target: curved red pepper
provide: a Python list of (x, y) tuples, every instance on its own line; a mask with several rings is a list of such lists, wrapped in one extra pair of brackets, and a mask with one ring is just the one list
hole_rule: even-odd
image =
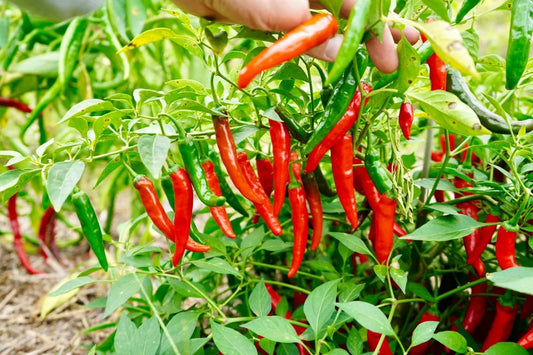
[(484, 342), (480, 351), (483, 352), (485, 351), (493, 345), (499, 342), (503, 342), (507, 341), (511, 333), (516, 315), (518, 307), (517, 303), (512, 307), (502, 305), (499, 301), (496, 305), (496, 315), (488, 334)]
[(291, 166), (294, 178), (289, 185), (289, 199), (292, 211), (292, 218), (294, 238), (293, 251), (293, 256), (290, 268), (288, 274), (289, 278), (293, 277), (297, 272), (303, 260), (308, 238), (308, 216), (305, 192), (301, 178), (301, 164), (295, 161), (299, 158), (294, 151), (291, 155), (292, 166)]
[(331, 149), (335, 143), (337, 143), (350, 129), (356, 121), (358, 116), (361, 104), (361, 92), (358, 88), (349, 104), (348, 108), (343, 116), (333, 128), (316, 147), (312, 150), (308, 156), (304, 171), (304, 173), (309, 173), (315, 170), (319, 166), (320, 161), (327, 151)]
[(263, 190), (259, 180), (255, 173), (246, 153), (242, 152), (237, 154), (237, 161), (242, 171), (247, 182), (256, 192), (261, 193), (266, 200), (267, 201), (261, 204), (253, 202), (253, 204), (258, 212), (274, 235), (278, 236), (282, 234), (282, 229), (279, 221), (274, 212), (273, 206)]
[(496, 244), (496, 257), (499, 265), (503, 270), (514, 267), (520, 266), (516, 261), (515, 249), (515, 245), (517, 234), (516, 232), (507, 231), (502, 225), (498, 229)]
[(272, 195), (274, 180), (274, 172), (272, 164), (267, 156), (263, 158), (256, 159), (256, 163), (258, 175), (261, 185), (266, 194), (270, 197), (271, 193)]
[(533, 348), (533, 328), (532, 328), (523, 336), (519, 339), (517, 343), (521, 346), (528, 350)]
[(46, 246), (53, 256), (61, 263), (57, 246), (55, 243), (55, 212), (52, 206), (49, 206), (45, 211), (41, 219), (38, 236), (41, 242), (40, 248), (40, 252), (42, 256), (44, 261), (47, 262), (48, 255), (42, 246)]
[(385, 263), (388, 259), (392, 250), (394, 238), (394, 226), (396, 210), (396, 200), (390, 198), (385, 194), (383, 194), (379, 202), (378, 208), (374, 212), (374, 216), (373, 221), (375, 233), (374, 240), (374, 247), (378, 261), (381, 264)]
[(11, 107), (16, 109), (19, 111), (26, 113), (31, 113), (32, 109), (24, 103), (15, 99), (9, 98), (0, 97), (0, 106), (7, 107)]
[(253, 79), (256, 75), (265, 70), (273, 67), (298, 56), (310, 49), (321, 44), (337, 33), (338, 24), (335, 18), (330, 14), (320, 13), (288, 32), (281, 38), (254, 58), (240, 71), (237, 83), (239, 88), (245, 88)]
[[(487, 245), (489, 244), (496, 229), (498, 225), (494, 224), (495, 225), (486, 226), (482, 227), (479, 232), (479, 237), (473, 251), (468, 256), (467, 264), (472, 264), (476, 260), (480, 258)], [(488, 214), (485, 220), (485, 223), (495, 223), (499, 221), (498, 217), (491, 214)]]
[(487, 292), (487, 283), (482, 283), (472, 287), (472, 291), (464, 318), (462, 322), (462, 326), (468, 333), (472, 334), (476, 329), (482, 320), (487, 306), (487, 298), (484, 296), (475, 296), (478, 294), (483, 294)]
[(316, 250), (320, 243), (322, 235), (323, 223), (323, 211), (320, 193), (316, 180), (310, 175), (304, 174), (302, 178), (305, 191), (305, 195), (308, 203), (311, 214), (312, 220), (311, 222), (313, 230), (311, 245), (310, 249), (313, 251)]
[(235, 186), (241, 193), (245, 197), (249, 200), (255, 203), (264, 203), (268, 198), (265, 194), (253, 189), (252, 188), (246, 179), (237, 161), (237, 157), (236, 146), (230, 128), (228, 118), (221, 116), (213, 116), (213, 120), (217, 144), (221, 158), (231, 180)]
[(410, 140), (411, 131), (411, 127), (413, 122), (414, 116), (412, 103), (408, 102), (403, 102), (400, 108), (399, 115), (399, 124), (403, 134), (406, 139)]
[(270, 128), (269, 128), (272, 144), (274, 179), (274, 214), (277, 216), (280, 212), (285, 198), (286, 190), (286, 186), (289, 180), (289, 171), (290, 149), (291, 140), (289, 132), (285, 124), (281, 122), (273, 120), (269, 120)]
[[(382, 334), (374, 332), (370, 330), (367, 330), (367, 339), (368, 345), (370, 350), (374, 352), (376, 349)], [(393, 355), (393, 354), (390, 348), (387, 338), (385, 336), (385, 338), (380, 349), (378, 353), (378, 355)]]
[(44, 272), (33, 267), (25, 250), (23, 244), (22, 240), (22, 236), (20, 232), (20, 228), (16, 204), (17, 198), (17, 194), (15, 194), (9, 198), (8, 203), (8, 216), (10, 224), (14, 239), (13, 241), (15, 250), (21, 264), (26, 270), (30, 274), (43, 274)]
[(174, 222), (175, 248), (172, 260), (173, 265), (177, 266), (185, 252), (186, 245), (188, 240), (191, 226), (193, 207), (193, 187), (185, 169), (182, 168), (170, 174), (170, 177), (173, 185), (174, 193)]
[[(209, 207), (211, 213), (215, 221), (225, 235), (230, 238), (237, 238), (234, 232), (229, 218), (225, 207), (221, 206), (217, 206), (215, 207)], [(202, 163), (202, 166), (206, 174), (207, 181), (210, 188), (216, 196), (222, 196), (222, 193), (218, 179), (214, 169), (214, 163), (209, 160)]]
[(348, 220), (353, 228), (357, 228), (358, 224), (357, 207), (355, 193), (353, 186), (353, 167), (352, 169), (353, 153), (352, 137), (349, 133), (341, 137), (331, 148), (332, 172), (339, 199), (348, 219)]

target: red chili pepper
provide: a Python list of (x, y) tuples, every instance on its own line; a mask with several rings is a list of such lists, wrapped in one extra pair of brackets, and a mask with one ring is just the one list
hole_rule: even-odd
[(237, 155), (235, 143), (230, 128), (228, 118), (223, 116), (213, 116), (213, 120), (217, 144), (221, 158), (234, 185), (247, 199), (255, 203), (264, 203), (268, 198), (265, 194), (253, 189), (248, 182), (243, 173), (242, 170), (237, 161)]
[[(135, 179), (134, 186), (138, 191), (143, 205), (148, 215), (156, 227), (162, 232), (165, 237), (174, 242), (176, 241), (174, 224), (172, 222), (168, 217), (163, 207), (160, 202), (154, 186), (151, 180), (145, 176), (140, 176)], [(195, 252), (205, 252), (211, 249), (210, 247), (199, 243), (189, 238), (186, 245), (186, 249)]]
[[(447, 74), (446, 65), (443, 60), (434, 53), (427, 59), (427, 63), (429, 67), (429, 72), (431, 84), (431, 90), (446, 90), (446, 86)], [(423, 43), (427, 40), (423, 33), (422, 37)], [(431, 22), (435, 19), (428, 19), (427, 22)]]
[[(427, 341), (412, 348), (410, 352), (409, 351), (409, 355), (424, 355), (426, 354), (431, 342)], [(440, 317), (436, 315), (429, 312), (425, 312), (420, 319), (418, 323), (419, 324), (430, 321), (440, 321)]]
[(31, 263), (27, 254), (24, 248), (22, 240), (22, 236), (20, 232), (20, 227), (18, 219), (18, 215), (16, 205), (17, 198), (17, 194), (15, 194), (9, 198), (8, 203), (8, 216), (10, 224), (14, 239), (14, 247), (18, 257), (21, 264), (26, 270), (30, 274), (43, 274), (44, 272), (34, 268)]
[(488, 334), (484, 342), (480, 351), (483, 352), (485, 351), (493, 345), (499, 342), (503, 342), (507, 341), (511, 333), (516, 315), (518, 307), (516, 303), (513, 307), (502, 305), (499, 301), (496, 305), (496, 315)]
[(263, 190), (259, 180), (255, 173), (246, 153), (242, 152), (237, 154), (237, 161), (243, 172), (245, 178), (252, 189), (258, 193), (262, 193), (262, 195), (267, 201), (261, 204), (253, 202), (253, 204), (258, 212), (274, 235), (278, 236), (282, 234), (282, 229), (279, 220), (274, 214), (273, 206)]
[(292, 263), (288, 273), (289, 278), (293, 277), (297, 272), (303, 259), (308, 238), (308, 217), (305, 192), (301, 178), (301, 166), (299, 162), (297, 162), (298, 156), (296, 152), (291, 152), (292, 171), (293, 179), (289, 185), (289, 199), (292, 211), (292, 218), (294, 238)]
[(40, 251), (44, 261), (47, 262), (48, 255), (43, 246), (46, 246), (53, 256), (61, 263), (61, 261), (59, 258), (59, 253), (57, 249), (57, 245), (55, 243), (55, 212), (52, 206), (49, 206), (45, 211), (41, 219), (39, 230), (39, 239), (41, 240)]
[(527, 294), (526, 299), (521, 309), (520, 314), (520, 319), (525, 319), (529, 317), (533, 312), (533, 297), (532, 295), (528, 295)]
[(378, 261), (381, 265), (387, 261), (392, 250), (394, 238), (394, 226), (396, 210), (396, 200), (390, 198), (385, 194), (383, 194), (379, 202), (378, 208), (374, 212), (373, 222), (375, 227), (375, 240), (374, 247)]
[(412, 103), (408, 102), (403, 102), (400, 108), (399, 115), (399, 124), (403, 134), (406, 139), (410, 140), (411, 131), (411, 127), (413, 122), (414, 116)]
[(31, 113), (32, 109), (24, 103), (15, 99), (9, 98), (0, 97), (0, 106), (7, 107), (11, 107), (25, 113)]
[(273, 164), (273, 168), (275, 172), (274, 177), (274, 213), (276, 216), (280, 213), (286, 193), (286, 186), (289, 180), (289, 170), (290, 148), (291, 141), (289, 132), (285, 124), (281, 122), (273, 120), (269, 120), (270, 128), (269, 130), (272, 142)]
[(253, 79), (256, 75), (265, 70), (273, 67), (298, 56), (304, 53), (308, 50), (317, 46), (336, 34), (338, 28), (338, 24), (336, 20), (331, 14), (321, 13), (316, 15), (292, 30), (288, 32), (281, 38), (250, 61), (240, 72), (237, 84), (239, 88), (245, 88)]
[[(480, 258), (487, 245), (489, 244), (496, 229), (498, 225), (494, 224), (495, 225), (486, 226), (482, 227), (479, 232), (479, 237), (474, 249), (468, 256), (467, 264), (471, 264), (476, 260)], [(499, 221), (498, 217), (491, 214), (488, 214), (485, 220), (485, 223), (494, 223)]]
[[(370, 350), (374, 352), (375, 351), (377, 347), (382, 334), (374, 332), (370, 330), (367, 330), (367, 339), (368, 345)], [(380, 349), (378, 353), (378, 355), (393, 355), (387, 340), (386, 337), (385, 338)]]
[(472, 287), (472, 292), (470, 297), (465, 315), (462, 322), (462, 326), (468, 333), (472, 334), (476, 329), (481, 322), (483, 318), (485, 311), (487, 307), (487, 298), (484, 296), (475, 296), (478, 294), (483, 294), (487, 292), (487, 283), (482, 283)]
[(361, 104), (361, 93), (359, 89), (357, 89), (344, 115), (317, 146), (312, 150), (308, 156), (304, 171), (304, 173), (309, 173), (315, 170), (319, 166), (320, 161), (327, 151), (331, 149), (350, 129), (356, 121), (358, 116)]
[(527, 350), (532, 349), (533, 347), (533, 329), (530, 329), (526, 334), (519, 339), (517, 343), (521, 346)]
[(331, 147), (332, 172), (339, 199), (348, 219), (348, 220), (353, 228), (357, 228), (358, 224), (357, 207), (355, 193), (353, 186), (353, 167), (352, 169), (353, 153), (352, 136), (349, 134), (345, 134)]
[[(225, 235), (230, 238), (237, 238), (234, 232), (229, 218), (225, 207), (221, 206), (215, 207), (209, 207), (211, 213), (215, 221)], [(216, 196), (222, 196), (222, 192), (219, 183), (218, 178), (214, 169), (214, 163), (209, 160), (202, 163), (202, 166), (206, 174), (207, 181), (210, 188)]]
[(175, 172), (171, 173), (170, 176), (173, 186), (174, 192), (174, 225), (175, 249), (172, 261), (174, 267), (178, 265), (185, 252), (186, 245), (188, 240), (191, 226), (193, 207), (193, 190), (191, 182), (184, 168), (180, 168)]
[(305, 193), (306, 198), (308, 203), (312, 218), (311, 222), (313, 230), (311, 245), (310, 249), (313, 251), (316, 250), (320, 243), (322, 235), (323, 223), (323, 212), (321, 198), (317, 182), (312, 175), (304, 174), (302, 177)]
[(258, 175), (261, 185), (266, 194), (270, 197), (271, 193), (272, 195), (274, 180), (274, 172), (272, 163), (268, 157), (265, 157), (260, 159), (256, 159), (256, 163)]
[(498, 229), (496, 244), (496, 257), (499, 265), (503, 270), (514, 267), (521, 266), (516, 262), (515, 247), (515, 243), (517, 235), (517, 232), (507, 231), (502, 225)]

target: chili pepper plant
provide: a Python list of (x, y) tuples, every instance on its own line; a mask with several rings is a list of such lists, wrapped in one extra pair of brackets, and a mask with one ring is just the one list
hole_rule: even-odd
[[(35, 269), (39, 240), (58, 258), (72, 244), (86, 243), (95, 256), (77, 267), (72, 278), (47, 296), (52, 297), (98, 282), (109, 285), (108, 296), (91, 304), (102, 309), (102, 325), (87, 330), (113, 329), (101, 344), (83, 344), (89, 353), (198, 354), (438, 354), (448, 353), (527, 354), (531, 347), (533, 276), (532, 244), (533, 222), (533, 64), (529, 50), (533, 28), (533, 1), (358, 1), (348, 20), (339, 16), (340, 1), (325, 0), (309, 21), (285, 34), (253, 30), (240, 25), (217, 23), (187, 15), (167, 1), (106, 1), (95, 13), (58, 24), (44, 21), (4, 4), (0, 18), (0, 190), (1, 212), (12, 222), (1, 230), (3, 244), (13, 243), (21, 264), (31, 274), (50, 272), (46, 265)], [(384, 74), (374, 66), (363, 43), (372, 35), (382, 36), (386, 23), (398, 32), (398, 70)], [(308, 57), (304, 53), (339, 32), (345, 39), (334, 64)], [(420, 41), (411, 44), (400, 31), (410, 25), (421, 33)], [(55, 240), (54, 227), (63, 223), (71, 232), (70, 240)], [(19, 219), (29, 219), (32, 228), (23, 231)]]

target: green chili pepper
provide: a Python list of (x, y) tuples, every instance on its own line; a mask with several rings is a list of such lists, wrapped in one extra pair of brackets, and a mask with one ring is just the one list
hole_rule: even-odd
[(58, 79), (62, 88), (67, 85), (71, 78), (74, 70), (79, 60), (80, 53), (82, 48), (83, 40), (87, 31), (89, 21), (85, 18), (77, 17), (70, 23), (62, 39), (60, 49), (60, 57), (58, 71)]
[(366, 70), (368, 66), (369, 62), (369, 58), (367, 50), (364, 48), (359, 48), (356, 53), (356, 63), (358, 71), (359, 78), (363, 77), (364, 73)]
[(371, 145), (371, 139), (369, 134), (368, 139), (368, 145), (367, 149), (364, 163), (368, 173), (371, 179), (375, 186), (381, 194), (389, 193), (393, 188), (392, 180), (390, 178), (385, 168), (381, 162), (378, 154)]
[(20, 138), (22, 141), (26, 132), (33, 123), (39, 117), (43, 110), (61, 94), (62, 90), (62, 86), (57, 79), (54, 84), (49, 88), (33, 110), (27, 120), (26, 124), (21, 128), (20, 133)]
[(347, 28), (344, 34), (344, 38), (334, 64), (328, 76), (327, 84), (336, 82), (342, 75), (345, 70), (352, 61), (357, 49), (361, 43), (365, 29), (365, 25), (368, 18), (371, 2), (370, 0), (358, 0), (351, 10), (348, 21)]
[(314, 173), (314, 177), (318, 185), (319, 190), (321, 194), (327, 197), (330, 197), (337, 196), (337, 192), (331, 187), (319, 166), (312, 172)]
[(481, 1), (479, 0), (465, 0), (463, 3), (456, 16), (455, 23), (460, 23), (466, 15), (472, 9)]
[(89, 243), (91, 248), (95, 254), (102, 268), (106, 271), (108, 270), (108, 264), (105, 252), (103, 237), (100, 225), (94, 209), (87, 194), (83, 190), (76, 189), (72, 196), (72, 201), (74, 205), (76, 213), (79, 219), (83, 232)]
[(214, 165), (215, 172), (218, 177), (222, 195), (226, 198), (226, 202), (236, 211), (242, 215), (248, 218), (249, 214), (246, 207), (244, 207), (242, 203), (229, 185), (224, 177), (225, 176), (221, 166), (219, 158), (217, 154), (214, 150), (210, 149), (205, 151), (209, 151), (208, 155)]
[(532, 34), (533, 34), (533, 1), (529, 0), (515, 0), (512, 4), (511, 24), (510, 29), (506, 61), (506, 88), (509, 90), (514, 89), (518, 83), (524, 71), (528, 61)]
[(199, 199), (206, 205), (211, 207), (224, 205), (225, 197), (215, 195), (210, 188), (204, 171), (201, 165), (200, 157), (192, 139), (186, 136), (185, 142), (179, 144), (179, 149), (187, 172), (190, 178)]
[(304, 144), (308, 140), (311, 134), (301, 126), (299, 122), (292, 115), (289, 111), (280, 104), (276, 105), (276, 111), (287, 128), (291, 136)]
[(216, 34), (213, 34), (211, 30), (207, 27), (205, 27), (205, 34), (212, 48), (213, 52), (217, 54), (218, 55), (222, 54), (222, 53), (228, 42), (228, 34), (227, 32), (223, 30)]
[(463, 102), (471, 108), (477, 115), (481, 124), (486, 128), (495, 133), (506, 134), (517, 133), (524, 126), (527, 132), (533, 130), (533, 119), (528, 119), (520, 121), (513, 121), (508, 124), (503, 117), (493, 112), (483, 105), (473, 94), (459, 71), (448, 67), (447, 72), (447, 91), (448, 91), (454, 94)]
[(169, 175), (165, 175), (161, 180), (161, 185), (171, 207), (175, 205), (174, 195), (174, 191), (173, 187), (172, 182)]
[(357, 87), (357, 83), (353, 68), (351, 64), (344, 73), (342, 78), (336, 84), (331, 98), (328, 103), (324, 111), (322, 120), (313, 132), (303, 149), (304, 154), (309, 154), (324, 138), (328, 133), (337, 123), (347, 110), (349, 104), (355, 93)]

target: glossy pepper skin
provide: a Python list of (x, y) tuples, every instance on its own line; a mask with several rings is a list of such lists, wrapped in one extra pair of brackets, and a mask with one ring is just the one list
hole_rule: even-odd
[(472, 9), (481, 1), (479, 0), (465, 0), (457, 13), (455, 20), (456, 24), (462, 21), (463, 19), (470, 11)]
[(102, 268), (106, 271), (108, 270), (108, 263), (105, 251), (101, 227), (94, 209), (87, 194), (81, 190), (73, 192), (72, 199), (76, 213), (81, 224), (82, 230), (99, 262)]
[(193, 208), (193, 190), (191, 182), (185, 169), (181, 168), (170, 174), (174, 192), (174, 226), (175, 248), (172, 260), (172, 265), (177, 266), (184, 254), (191, 227)]
[(468, 303), (467, 309), (464, 317), (462, 322), (462, 326), (468, 333), (472, 334), (480, 324), (483, 318), (485, 311), (487, 307), (487, 298), (484, 296), (476, 296), (476, 294), (483, 294), (487, 292), (487, 283), (482, 283), (472, 287), (472, 293)]
[[(225, 235), (230, 238), (237, 238), (234, 232), (228, 215), (226, 209), (222, 205), (217, 207), (209, 207), (211, 213), (215, 221)], [(213, 162), (209, 160), (202, 163), (202, 166), (205, 172), (209, 186), (213, 193), (218, 196), (222, 196), (222, 192), (220, 186)]]
[(25, 250), (23, 244), (22, 240), (22, 236), (20, 232), (20, 225), (18, 220), (18, 216), (16, 203), (17, 199), (17, 194), (15, 194), (9, 198), (8, 203), (8, 216), (10, 225), (13, 235), (14, 240), (13, 241), (15, 250), (21, 264), (29, 274), (43, 274), (44, 272), (33, 267)]
[[(343, 75), (334, 88), (331, 98), (328, 102), (324, 110), (322, 121), (317, 126), (309, 138), (303, 149), (303, 154), (309, 154), (314, 150), (316, 146), (320, 144), (328, 134), (337, 124), (344, 115), (356, 93), (357, 86), (357, 80), (354, 73), (353, 66), (349, 66), (345, 71)], [(313, 170), (306, 169), (308, 172)]]
[(289, 180), (290, 143), (291, 144), (289, 131), (284, 123), (273, 120), (269, 120), (270, 128), (269, 128), (272, 144), (273, 163), (274, 175), (274, 213), (276, 216), (280, 213), (286, 193), (286, 186)]
[(357, 208), (354, 187), (353, 189), (353, 172), (352, 163), (353, 159), (352, 138), (351, 134), (344, 134), (333, 146), (331, 150), (332, 168), (333, 177), (340, 202), (353, 229), (354, 228), (358, 228), (358, 223)]
[(336, 142), (337, 142), (349, 131), (356, 121), (358, 116), (361, 104), (361, 93), (358, 88), (352, 98), (346, 111), (337, 123), (331, 129), (309, 154), (305, 167), (304, 173), (309, 173), (314, 171), (327, 151), (331, 149)]
[(366, 153), (364, 163), (367, 173), (374, 185), (381, 194), (384, 194), (392, 190), (393, 186), (392, 182), (388, 175), (386, 170), (383, 166), (381, 162), (379, 157), (376, 152), (373, 148), (369, 146)]
[(484, 342), (480, 351), (483, 352), (485, 351), (493, 345), (499, 342), (507, 341), (511, 333), (513, 326), (514, 321), (517, 313), (518, 306), (516, 303), (513, 307), (504, 305), (503, 306), (499, 301), (496, 305), (496, 315), (488, 334)]
[[(370, 350), (374, 352), (375, 351), (377, 347), (382, 334), (374, 332), (370, 330), (367, 330), (367, 339), (368, 345)], [(393, 354), (387, 341), (386, 336), (379, 350), (378, 355), (393, 355)]]
[(399, 124), (403, 134), (406, 139), (410, 140), (411, 131), (411, 127), (413, 122), (414, 116), (412, 103), (408, 102), (403, 102), (400, 108), (399, 117)]
[(511, 15), (511, 21), (506, 60), (506, 88), (510, 90), (514, 89), (517, 85), (526, 67), (528, 61), (531, 42), (531, 38), (533, 33), (533, 2), (529, 0), (515, 0), (512, 2)]
[(288, 277), (291, 278), (296, 274), (303, 260), (308, 238), (308, 216), (305, 192), (301, 177), (301, 167), (299, 162), (297, 153), (293, 152), (291, 155), (291, 168), (293, 177), (289, 186), (289, 199), (292, 211), (292, 218), (294, 238), (293, 251), (293, 256), (290, 268), (288, 273)]
[(532, 328), (523, 336), (519, 339), (517, 343), (521, 346), (527, 350), (528, 350), (533, 348), (533, 328)]
[(260, 204), (265, 203), (268, 198), (265, 193), (261, 194), (253, 190), (246, 178), (237, 160), (236, 146), (230, 128), (228, 118), (221, 116), (212, 116), (213, 120), (216, 138), (216, 142), (219, 150), (222, 161), (233, 183), (243, 196), (252, 202)]
[(248, 184), (258, 193), (263, 195), (266, 202), (261, 204), (257, 203), (253, 203), (258, 213), (263, 219), (268, 227), (274, 235), (278, 236), (282, 234), (282, 230), (281, 225), (277, 217), (274, 213), (274, 209), (272, 204), (263, 190), (259, 180), (255, 173), (246, 153), (242, 152), (237, 155), (237, 160), (240, 167), (243, 172), (243, 176), (247, 181)]
[(245, 88), (253, 79), (256, 75), (265, 70), (273, 67), (298, 56), (304, 53), (308, 50), (321, 44), (337, 33), (338, 25), (336, 18), (329, 14), (322, 13), (316, 15), (287, 33), (281, 38), (254, 58), (240, 71), (237, 84), (240, 89)]
[(383, 194), (379, 202), (378, 207), (374, 212), (373, 224), (375, 232), (375, 239), (373, 244), (379, 264), (383, 264), (386, 263), (392, 250), (394, 238), (394, 226), (396, 210), (396, 200), (390, 198), (385, 194)]
[(302, 174), (302, 179), (304, 187), (306, 199), (310, 210), (312, 219), (311, 223), (313, 230), (311, 245), (310, 249), (313, 251), (317, 249), (320, 243), (322, 235), (323, 223), (323, 211), (320, 193), (318, 185), (314, 177), (314, 174)]
[(274, 171), (272, 163), (268, 157), (256, 158), (256, 164), (258, 176), (262, 187), (265, 192), (269, 198), (272, 193), (274, 182)]
[[(431, 90), (446, 90), (447, 71), (445, 62), (434, 53), (427, 59), (427, 63), (429, 67), (429, 72), (431, 84)], [(428, 39), (422, 34), (422, 39), (424, 42)], [(431, 18), (426, 21), (431, 22), (435, 20)]]
[[(482, 254), (486, 247), (490, 242), (495, 231), (496, 231), (497, 225), (495, 224), (494, 225), (486, 226), (481, 227), (478, 240), (473, 250), (468, 257), (467, 263), (470, 264), (481, 257)], [(485, 223), (495, 223), (500, 220), (496, 215), (488, 214), (485, 220)]]
[(42, 244), (40, 247), (40, 252), (45, 262), (47, 261), (48, 255), (42, 246), (46, 246), (53, 256), (60, 262), (58, 249), (55, 243), (55, 221), (56, 217), (55, 212), (52, 206), (49, 206), (45, 211), (41, 219), (38, 235), (40, 240)]
[[(145, 176), (139, 176), (135, 178), (134, 185), (137, 190), (138, 190), (141, 201), (149, 217), (154, 224), (163, 234), (166, 237), (174, 243), (176, 239), (175, 236), (174, 226), (172, 222), (168, 217), (160, 201), (154, 186), (151, 180)], [(196, 242), (189, 238), (187, 241), (186, 249), (195, 252), (205, 252), (211, 249), (210, 247)]]
[(210, 207), (221, 206), (225, 203), (225, 198), (221, 196), (217, 196), (210, 188), (204, 171), (201, 165), (200, 157), (192, 139), (186, 138), (185, 142), (179, 144), (179, 149), (188, 175), (197, 195), (201, 202)]
[(505, 230), (504, 226), (500, 226), (498, 229), (496, 244), (496, 256), (499, 266), (504, 270), (510, 268), (520, 266), (516, 261), (515, 248), (515, 244), (517, 233)]

